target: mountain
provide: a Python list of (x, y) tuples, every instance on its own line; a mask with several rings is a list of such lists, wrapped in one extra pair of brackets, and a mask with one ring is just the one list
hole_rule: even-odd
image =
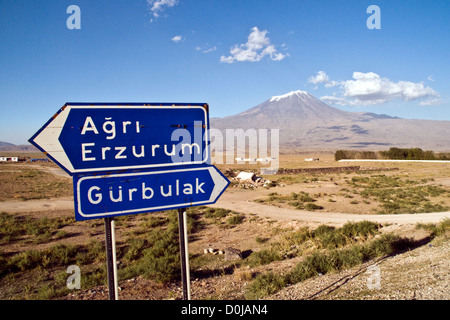
[(0, 151), (11, 152), (39, 152), (39, 150), (30, 144), (26, 145), (15, 145), (11, 143), (0, 141)]
[(225, 129), (280, 129), (280, 149), (287, 148), (301, 150), (322, 150), (353, 149), (384, 150), (393, 147), (419, 147), (425, 150), (444, 151), (450, 151), (450, 121), (418, 120), (410, 120), (364, 112), (354, 112), (344, 111), (330, 106), (304, 91), (293, 91), (286, 94), (272, 97), (266, 101), (246, 111), (235, 115), (222, 118), (211, 118), (211, 128), (220, 129), (225, 138)]
[(12, 146), (11, 147), (15, 145), (10, 143), (9, 143), (1, 141), (0, 142), (0, 147), (8, 147)]

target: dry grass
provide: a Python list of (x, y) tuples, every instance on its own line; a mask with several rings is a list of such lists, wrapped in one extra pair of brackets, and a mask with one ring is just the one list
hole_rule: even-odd
[[(377, 251), (376, 247), (370, 245), (374, 239), (375, 231), (363, 235), (354, 233), (351, 225), (338, 229), (326, 226), (313, 230), (283, 228), (278, 226), (278, 222), (269, 222), (252, 215), (245, 216), (229, 210), (199, 207), (191, 210), (189, 219), (191, 263), (194, 276), (203, 276), (203, 280), (213, 282), (218, 275), (230, 275), (235, 283), (255, 281), (257, 274), (253, 269), (246, 268), (248, 264), (255, 265), (263, 272), (265, 267), (273, 268), (274, 263), (288, 261), (292, 258), (319, 251), (341, 263), (352, 265), (354, 251), (365, 254), (366, 250)], [(0, 231), (0, 299), (54, 299), (67, 293), (65, 282), (68, 276), (64, 270), (71, 264), (80, 265), (83, 273), (82, 288), (87, 289), (105, 282), (104, 233), (102, 220), (75, 222), (69, 212), (60, 217), (57, 212), (40, 212), (32, 216), (26, 213), (12, 215), (5, 213), (0, 214), (0, 221), (3, 227)], [(449, 206), (449, 166), (424, 164), (395, 164), (400, 167), (398, 171), (386, 173), (386, 178), (382, 177), (383, 172), (348, 173), (294, 177), (286, 188), (280, 188), (268, 203), (282, 199), (290, 207), (297, 202), (305, 208), (309, 204), (323, 206), (325, 210), (332, 210), (343, 201), (356, 212), (370, 208), (377, 208), (385, 202), (375, 190), (394, 190), (393, 195), (403, 195), (414, 188), (422, 187), (416, 192), (423, 195), (426, 190), (430, 203)], [(165, 212), (122, 217), (116, 220), (117, 250), (121, 264), (119, 270), (121, 280), (142, 275), (163, 281), (173, 281), (172, 273), (179, 265), (175, 229), (176, 218)], [(39, 199), (73, 196), (71, 179), (53, 175), (38, 169), (40, 164), (35, 167), (5, 164), (0, 166), (0, 201)], [(204, 256), (200, 254), (206, 246), (215, 244), (234, 246), (251, 252), (242, 263), (231, 267), (221, 260), (220, 256)], [(284, 167), (320, 166), (329, 167), (335, 164), (330, 153), (328, 160), (324, 155), (319, 163), (305, 163), (303, 159), (316, 155), (285, 156), (281, 162)], [(317, 255), (306, 267), (313, 269), (317, 263), (322, 271), (339, 270), (341, 265), (320, 265), (324, 260)], [(421, 226), (433, 234), (448, 233), (448, 220), (444, 227), (431, 225)], [(283, 284), (285, 280), (265, 276), (256, 281), (277, 287)], [(291, 282), (302, 277), (298, 268), (286, 272)], [(376, 164), (379, 169), (388, 168), (386, 164)], [(42, 164), (46, 168), (54, 168), (55, 164)], [(279, 193), (285, 189), (289, 189), (286, 194)]]
[(0, 167), (0, 201), (17, 200), (48, 199), (52, 198), (72, 196), (73, 194), (73, 188), (71, 179), (54, 175), (40, 170), (39, 167), (25, 167), (20, 164), (11, 165), (7, 164), (2, 164)]

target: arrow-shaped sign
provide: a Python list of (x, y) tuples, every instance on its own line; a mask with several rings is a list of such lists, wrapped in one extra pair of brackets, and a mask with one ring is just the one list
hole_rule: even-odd
[(195, 164), (205, 164), (210, 160), (209, 156), (207, 130), (209, 125), (208, 116), (208, 105), (203, 103), (198, 104), (144, 103), (113, 104), (109, 103), (101, 104), (67, 103), (28, 141), (46, 154), (56, 163), (71, 175), (78, 173), (156, 168)]
[(215, 203), (228, 186), (230, 182), (215, 166), (205, 165), (206, 166), (183, 168), (174, 168), (162, 171), (152, 171), (128, 173), (105, 175), (89, 175), (85, 176), (79, 175), (74, 176), (75, 211), (77, 220), (83, 220), (116, 216), (174, 209)]

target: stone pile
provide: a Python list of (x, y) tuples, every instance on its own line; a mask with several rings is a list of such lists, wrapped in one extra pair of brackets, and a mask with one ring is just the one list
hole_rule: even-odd
[(241, 260), (243, 259), (242, 252), (238, 249), (230, 247), (226, 248), (222, 250), (213, 248), (205, 248), (204, 250), (204, 254), (211, 254), (215, 255), (219, 254), (220, 255), (224, 255), (225, 262), (226, 261), (232, 261)]
[(275, 186), (277, 184), (273, 181), (267, 180), (263, 178), (258, 176), (253, 172), (248, 172), (242, 171), (236, 176), (228, 178), (233, 182), (233, 187), (250, 188), (255, 188), (262, 187), (267, 188)]

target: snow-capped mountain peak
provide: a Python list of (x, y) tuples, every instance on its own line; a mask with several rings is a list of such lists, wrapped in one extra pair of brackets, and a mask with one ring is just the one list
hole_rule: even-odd
[(270, 102), (279, 101), (282, 99), (288, 98), (294, 96), (296, 96), (300, 98), (307, 96), (309, 97), (310, 96), (308, 92), (299, 90), (295, 91), (292, 91), (288, 93), (283, 95), (275, 96), (271, 97)]

